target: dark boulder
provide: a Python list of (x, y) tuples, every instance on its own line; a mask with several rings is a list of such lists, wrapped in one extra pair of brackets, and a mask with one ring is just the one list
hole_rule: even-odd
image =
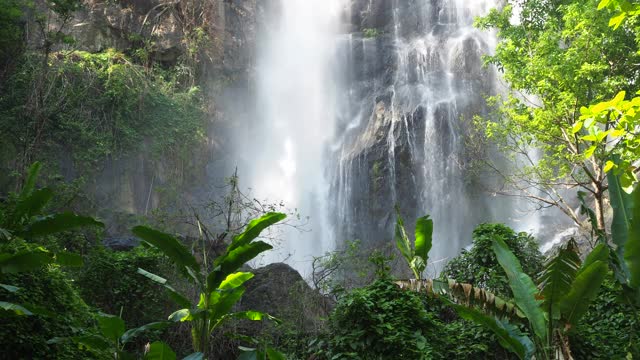
[[(252, 271), (256, 276), (245, 284), (247, 289), (241, 300), (241, 310), (255, 310), (267, 313), (280, 319), (286, 325), (291, 325), (303, 333), (315, 332), (322, 327), (323, 319), (327, 318), (332, 307), (331, 301), (310, 287), (298, 272), (288, 265), (283, 263), (275, 263)], [(257, 329), (251, 325), (250, 332), (263, 330), (265, 324), (260, 324)]]

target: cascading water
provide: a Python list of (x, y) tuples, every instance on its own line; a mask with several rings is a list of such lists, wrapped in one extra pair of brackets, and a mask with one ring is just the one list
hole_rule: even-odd
[(285, 259), (299, 270), (308, 271), (310, 260), (346, 240), (360, 239), (366, 248), (391, 243), (395, 219), (394, 204), (399, 205), (409, 224), (418, 216), (431, 213), (435, 223), (435, 238), (432, 259), (443, 259), (454, 255), (469, 242), (472, 228), (482, 221), (498, 220), (508, 223), (513, 204), (488, 199), (480, 184), (485, 179), (474, 179), (465, 171), (468, 161), (466, 134), (474, 115), (486, 114), (484, 96), (496, 94), (496, 75), (492, 69), (483, 67), (481, 57), (495, 48), (495, 36), (473, 28), (473, 19), (498, 6), (499, 0), (479, 0), (471, 2), (462, 0), (275, 0), (266, 3), (267, 22), (259, 49), (257, 86), (258, 114), (250, 132), (241, 144), (241, 150), (248, 162), (249, 182), (258, 198), (280, 200), (312, 219), (309, 233), (287, 231), (280, 252), (273, 253), (266, 261), (280, 261)]
[(283, 202), (288, 208), (295, 209), (303, 217), (310, 216), (309, 223), (302, 229), (285, 229), (278, 250), (271, 252), (264, 261), (269, 262), (285, 260), (304, 273), (309, 267), (313, 255), (322, 254), (334, 247), (332, 232), (328, 231), (327, 212), (328, 186), (325, 180), (324, 167), (324, 148), (333, 131), (335, 88), (332, 72), (339, 15), (343, 7), (340, 0), (276, 0), (263, 4), (267, 20), (259, 40), (257, 71), (257, 116), (249, 134), (240, 145), (240, 152), (246, 160), (247, 166), (241, 173), (247, 174), (250, 186), (256, 198)]
[(462, 247), (468, 244), (473, 227), (482, 221), (495, 220), (510, 222), (511, 204), (489, 199), (481, 188), (482, 179), (474, 179), (464, 170), (469, 160), (465, 135), (474, 115), (486, 115), (484, 96), (496, 94), (496, 76), (491, 68), (483, 68), (481, 56), (495, 49), (495, 36), (473, 28), (473, 19), (498, 6), (495, 0), (466, 1), (456, 0), (395, 1), (355, 1), (351, 9), (351, 23), (358, 30), (344, 37), (341, 43), (340, 62), (345, 64), (341, 74), (343, 94), (340, 98), (336, 137), (333, 144), (331, 198), (336, 210), (332, 219), (339, 239), (360, 239), (371, 247), (391, 242), (395, 218), (393, 207), (397, 203), (410, 224), (418, 216), (430, 213), (435, 222), (434, 245), (431, 258), (442, 259), (456, 255)]

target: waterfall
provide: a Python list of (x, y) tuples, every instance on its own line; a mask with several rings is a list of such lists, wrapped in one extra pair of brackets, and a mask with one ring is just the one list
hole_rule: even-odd
[(484, 97), (498, 93), (495, 69), (483, 67), (482, 55), (493, 52), (496, 35), (473, 28), (473, 20), (499, 5), (499, 0), (464, 1), (460, 0), (272, 0), (263, 4), (266, 21), (259, 43), (256, 80), (257, 116), (238, 147), (247, 165), (248, 181), (257, 198), (281, 201), (304, 216), (310, 215), (309, 232), (286, 230), (277, 250), (264, 261), (286, 261), (307, 275), (312, 256), (321, 255), (348, 240), (360, 239), (366, 248), (393, 243), (394, 205), (399, 205), (409, 225), (419, 216), (430, 213), (435, 223), (434, 243), (431, 258), (437, 260), (454, 256), (470, 242), (472, 229), (482, 221), (513, 222), (513, 202), (490, 198), (482, 189), (483, 179), (475, 179), (468, 171), (467, 133), (474, 115), (487, 115)]
[(263, 261), (268, 262), (285, 261), (304, 273), (310, 266), (312, 258), (334, 248), (333, 235), (328, 224), (327, 215), (328, 184), (325, 178), (325, 146), (333, 132), (335, 88), (336, 84), (332, 76), (334, 64), (336, 37), (342, 0), (282, 0), (267, 2), (264, 6), (266, 21), (259, 39), (256, 86), (257, 116), (238, 150), (245, 160), (247, 168), (240, 172), (248, 175), (248, 183), (257, 199), (284, 203), (287, 208), (296, 210), (303, 220), (293, 222), (300, 225), (308, 215), (308, 223), (300, 229), (284, 228), (276, 247)]
[(467, 171), (468, 161), (466, 135), (474, 115), (487, 115), (483, 96), (496, 95), (496, 71), (482, 66), (482, 55), (492, 52), (496, 42), (494, 34), (475, 29), (472, 24), (475, 17), (487, 14), (490, 9), (498, 6), (498, 1), (484, 0), (471, 2), (459, 0), (393, 1), (355, 1), (349, 12), (354, 32), (342, 38), (339, 55), (342, 67), (336, 131), (332, 146), (330, 203), (336, 207), (332, 223), (339, 240), (360, 239), (368, 246), (375, 247), (391, 243), (395, 218), (393, 207), (398, 204), (410, 225), (419, 216), (430, 214), (435, 222), (434, 243), (431, 258), (437, 260), (454, 256), (470, 242), (472, 229), (480, 222), (493, 220), (509, 221), (511, 205), (489, 199), (480, 187), (482, 179), (473, 179)]

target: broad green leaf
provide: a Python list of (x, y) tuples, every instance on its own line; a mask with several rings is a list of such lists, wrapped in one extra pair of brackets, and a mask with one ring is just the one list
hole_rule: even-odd
[(11, 311), (18, 315), (28, 315), (26, 316), (33, 315), (31, 311), (21, 305), (2, 301), (0, 301), (0, 309), (2, 309), (6, 311)]
[(576, 275), (580, 274), (583, 271), (597, 261), (600, 261), (606, 264), (609, 260), (609, 248), (606, 244), (602, 243), (596, 246), (587, 256), (584, 262)]
[(270, 347), (267, 347), (266, 351), (268, 359), (271, 360), (286, 360), (286, 357), (281, 353), (274, 349)]
[(161, 322), (155, 322), (144, 325), (140, 327), (128, 330), (120, 337), (121, 344), (125, 344), (132, 339), (149, 330), (159, 330), (164, 329), (172, 325), (172, 322), (165, 321)]
[[(619, 254), (622, 255), (624, 247), (628, 237), (633, 203), (630, 195), (623, 191), (623, 187), (620, 181), (620, 177), (612, 172), (608, 172), (607, 176), (609, 188), (609, 195), (611, 206), (613, 210), (613, 216), (611, 226), (611, 231), (613, 243), (616, 244)], [(619, 158), (614, 158), (611, 160), (615, 163), (619, 162)]]
[(247, 226), (244, 232), (234, 237), (233, 241), (229, 247), (229, 252), (237, 248), (244, 246), (248, 244), (259, 236), (262, 231), (272, 225), (286, 218), (285, 214), (274, 212), (270, 212), (257, 219), (252, 220)]
[(34, 162), (30, 167), (27, 173), (27, 177), (20, 193), (19, 197), (20, 201), (25, 199), (32, 194), (35, 188), (36, 181), (42, 166), (41, 162)]
[[(416, 274), (421, 275), (421, 274), (426, 268), (426, 264), (423, 259), (417, 256), (416, 256), (411, 260), (410, 265), (411, 269), (415, 271)], [(420, 277), (422, 276), (417, 276), (418, 279), (422, 278)]]
[(0, 288), (2, 288), (12, 293), (15, 293), (21, 289), (15, 286), (4, 284), (0, 284)]
[(103, 337), (96, 335), (84, 335), (80, 336), (75, 336), (70, 339), (79, 345), (83, 348), (90, 350), (106, 350), (112, 348), (112, 345), (107, 342)]
[(219, 320), (223, 319), (233, 308), (243, 295), (245, 291), (245, 287), (238, 287), (231, 290), (221, 291), (216, 291), (212, 292), (209, 307), (211, 311), (211, 323), (212, 327), (211, 330), (218, 325)]
[(498, 261), (507, 275), (509, 285), (513, 293), (516, 304), (527, 318), (535, 334), (544, 342), (548, 337), (546, 324), (545, 315), (536, 299), (537, 289), (535, 285), (529, 276), (523, 272), (521, 264), (501, 238), (493, 239), (492, 247)]
[(238, 358), (238, 360), (264, 360), (264, 355), (255, 350), (251, 351), (246, 351), (242, 352)]
[(581, 318), (587, 310), (590, 304), (597, 295), (601, 284), (607, 274), (607, 264), (601, 261), (595, 261), (580, 271), (577, 275), (568, 294), (562, 300), (559, 305), (561, 310), (562, 316), (571, 326), (576, 326)]
[[(175, 263), (180, 267), (192, 268), (198, 274), (201, 268), (193, 256), (177, 239), (170, 235), (144, 226), (135, 226), (132, 231), (135, 235), (154, 246), (160, 250)], [(193, 279), (197, 281), (199, 279)]]
[(53, 191), (48, 188), (43, 188), (34, 191), (28, 196), (25, 198), (18, 201), (15, 212), (15, 217), (20, 218), (24, 216), (29, 218), (41, 212), (45, 205), (52, 199), (53, 195)]
[(451, 302), (447, 301), (463, 319), (467, 320), (486, 327), (494, 333), (498, 339), (500, 344), (507, 350), (517, 355), (521, 359), (530, 359), (534, 352), (534, 344), (527, 336), (523, 335), (515, 325), (501, 322), (492, 317), (483, 314), (479, 311), (475, 309), (457, 305)]
[(637, 186), (631, 196), (633, 200), (634, 205), (632, 210), (629, 234), (624, 251), (624, 260), (629, 273), (629, 285), (636, 290), (640, 290), (640, 186)]
[(278, 324), (282, 322), (277, 318), (265, 313), (257, 311), (252, 310), (246, 311), (231, 313), (226, 315), (225, 317), (231, 318), (248, 320), (253, 321), (258, 321), (267, 320), (272, 321)]
[(191, 306), (191, 302), (188, 298), (181, 294), (177, 291), (171, 286), (167, 282), (167, 280), (157, 275), (140, 268), (138, 268), (137, 272), (142, 275), (160, 284), (165, 288), (168, 293), (169, 297), (177, 304), (182, 307), (187, 308)]
[(560, 315), (559, 302), (569, 291), (581, 264), (581, 261), (577, 251), (577, 244), (572, 240), (564, 246), (552, 257), (546, 263), (538, 281), (543, 300), (544, 307), (547, 311), (554, 319), (558, 319)]
[(0, 273), (16, 273), (36, 270), (54, 262), (51, 254), (43, 248), (37, 248), (39, 249), (19, 252), (15, 254), (5, 254), (0, 260)]
[(244, 284), (245, 282), (254, 277), (254, 274), (246, 272), (240, 272), (236, 273), (233, 273), (227, 276), (227, 278), (220, 284), (219, 289), (222, 290), (230, 290), (238, 287)]
[(112, 341), (117, 342), (121, 336), (125, 333), (125, 324), (123, 320), (116, 316), (102, 313), (97, 316), (99, 327), (104, 337)]
[(156, 341), (151, 344), (149, 350), (144, 357), (145, 360), (176, 360), (176, 355), (168, 345), (160, 341)]
[(195, 352), (197, 353), (193, 353), (182, 359), (185, 360), (204, 360), (204, 354), (200, 352)]
[(182, 309), (177, 311), (176, 311), (169, 316), (168, 320), (174, 322), (179, 322), (188, 321), (189, 317), (190, 317), (191, 313), (189, 309)]
[(22, 303), (22, 306), (26, 308), (34, 314), (43, 316), (48, 317), (53, 317), (58, 316), (58, 313), (56, 313), (43, 306), (37, 305), (30, 303)]
[(405, 229), (403, 220), (399, 210), (396, 206), (396, 212), (397, 216), (395, 228), (395, 232), (396, 244), (400, 252), (409, 264), (414, 257), (410, 242)]
[(415, 255), (418, 256), (424, 260), (425, 268), (428, 263), (429, 253), (432, 247), (433, 225), (433, 221), (428, 216), (421, 217), (417, 219), (415, 231)]
[(103, 223), (98, 221), (91, 217), (80, 216), (70, 212), (65, 212), (46, 216), (35, 219), (26, 230), (25, 237), (32, 237), (45, 236), (77, 228), (79, 227), (90, 226), (104, 227)]
[(216, 269), (209, 274), (207, 280), (207, 288), (211, 291), (218, 288), (223, 280), (230, 274), (235, 272), (247, 262), (253, 259), (261, 253), (273, 248), (271, 245), (261, 241), (256, 241), (236, 248), (217, 258), (214, 262)]

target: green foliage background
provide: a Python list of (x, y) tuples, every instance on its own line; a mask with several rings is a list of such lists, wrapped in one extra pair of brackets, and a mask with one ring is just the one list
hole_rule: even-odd
[(513, 297), (508, 285), (504, 271), (499, 265), (491, 246), (493, 238), (501, 238), (514, 253), (523, 266), (523, 271), (527, 274), (534, 277), (542, 269), (543, 257), (539, 250), (536, 240), (527, 233), (516, 233), (510, 228), (502, 224), (480, 224), (473, 232), (473, 244), (470, 250), (463, 249), (461, 254), (448, 262), (440, 275), (444, 279), (448, 278), (463, 283), (467, 283), (490, 291), (500, 296), (508, 298)]

